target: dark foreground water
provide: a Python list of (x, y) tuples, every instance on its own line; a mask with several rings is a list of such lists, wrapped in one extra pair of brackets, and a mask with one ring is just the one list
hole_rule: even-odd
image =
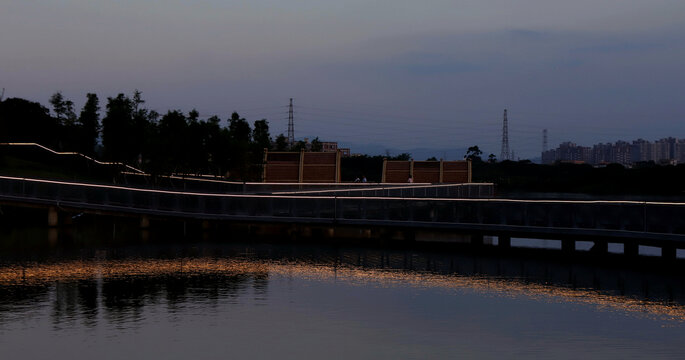
[(0, 359), (388, 359), (467, 358), (490, 359), (527, 358), (570, 359), (685, 358), (685, 286), (682, 272), (660, 273), (532, 259), (436, 252), (299, 246), (190, 244), (186, 245), (91, 249), (0, 257)]

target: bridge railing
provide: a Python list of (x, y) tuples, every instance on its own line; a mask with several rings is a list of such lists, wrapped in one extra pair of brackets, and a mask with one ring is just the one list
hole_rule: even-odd
[(142, 213), (195, 218), (239, 219), (259, 221), (275, 220), (299, 222), (352, 223), (384, 225), (454, 227), (472, 225), (481, 228), (535, 231), (541, 232), (552, 231), (562, 232), (567, 230), (612, 231), (625, 235), (663, 234), (680, 235), (685, 239), (685, 203), (613, 201), (581, 201), (478, 199), (320, 196), (290, 196), (213, 194), (141, 189), (117, 186), (5, 177), (0, 177), (0, 200), (18, 203), (32, 202), (46, 205), (127, 213)]
[(326, 196), (349, 197), (390, 197), (413, 198), (494, 198), (494, 184), (490, 183), (464, 183), (462, 184), (411, 184), (413, 185), (383, 184), (370, 185), (363, 187), (356, 187), (340, 189), (334, 189), (286, 191), (275, 192), (274, 195), (309, 196)]

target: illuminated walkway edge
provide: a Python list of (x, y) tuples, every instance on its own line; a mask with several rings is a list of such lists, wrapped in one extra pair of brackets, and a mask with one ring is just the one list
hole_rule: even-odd
[(574, 250), (576, 240), (594, 241), (596, 251), (606, 251), (607, 242), (624, 244), (624, 253), (636, 256), (639, 245), (662, 247), (664, 257), (675, 258), (676, 249), (685, 249), (685, 203), (626, 201), (582, 201), (449, 198), (415, 198), (380, 196), (363, 197), (359, 196), (259, 195), (207, 193), (146, 189), (133, 187), (0, 176), (0, 202), (16, 206), (31, 206), (48, 208), (48, 224), (54, 227), (58, 209), (99, 214), (260, 223), (308, 224), (335, 227), (351, 226), (423, 231), (455, 232), (474, 235), (474, 242), (481, 241), (483, 235), (499, 236), (499, 246), (510, 246), (510, 237), (526, 237), (562, 240), (562, 250)]

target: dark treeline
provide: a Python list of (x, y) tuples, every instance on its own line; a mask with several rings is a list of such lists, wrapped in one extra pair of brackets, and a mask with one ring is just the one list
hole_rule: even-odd
[[(60, 151), (76, 151), (98, 159), (123, 162), (153, 174), (185, 173), (219, 175), (235, 180), (257, 181), (261, 179), (264, 148), (277, 151), (298, 150), (307, 146), (310, 151), (321, 151), (322, 145), (317, 137), (308, 145), (301, 141), (290, 146), (282, 133), (272, 140), (267, 119), (255, 120), (252, 125), (238, 114), (232, 112), (224, 127), (218, 115), (200, 120), (198, 111), (193, 110), (186, 114), (178, 110), (171, 110), (163, 115), (146, 108), (140, 92), (136, 91), (130, 97), (123, 94), (108, 98), (103, 106), (96, 94), (87, 93), (85, 105), (77, 112), (72, 101), (65, 99), (59, 91), (50, 98), (51, 111), (39, 103), (17, 98), (10, 98), (0, 102), (0, 142), (35, 142)], [(566, 192), (596, 194), (632, 194), (677, 195), (685, 197), (685, 165), (661, 166), (650, 163), (638, 164), (629, 169), (615, 163), (602, 168), (579, 164), (538, 165), (527, 161), (497, 161), (492, 153), (485, 161), (481, 160), (482, 151), (472, 145), (464, 156), (473, 160), (473, 182), (494, 182), (501, 192)], [(342, 180), (347, 181), (365, 177), (372, 182), (381, 181), (383, 157), (365, 155), (342, 159)], [(384, 156), (390, 159), (408, 160), (411, 154), (402, 154), (396, 157)]]
[(498, 162), (494, 161), (485, 162), (478, 158), (473, 160), (473, 182), (494, 182), (500, 192), (578, 193), (602, 195), (657, 195), (685, 197), (685, 164), (662, 166), (650, 162), (637, 164), (631, 168), (627, 168), (619, 164), (611, 164), (605, 167), (596, 167), (586, 164), (558, 163), (553, 165), (545, 165), (535, 164), (527, 160), (515, 162), (511, 161)]
[[(274, 151), (299, 151), (305, 147), (310, 151), (322, 151), (322, 144), (317, 137), (310, 144), (300, 141), (290, 145), (283, 133), (272, 139), (267, 119), (256, 120), (252, 125), (234, 111), (227, 120), (227, 126), (222, 126), (218, 116), (200, 120), (198, 110), (193, 110), (186, 114), (178, 110), (171, 110), (163, 115), (144, 107), (145, 102), (138, 90), (130, 97), (124, 94), (107, 98), (106, 104), (102, 105), (97, 95), (90, 93), (86, 95), (86, 103), (77, 115), (72, 101), (64, 98), (59, 91), (50, 98), (51, 110), (39, 103), (17, 98), (11, 98), (0, 102), (0, 142), (35, 142), (59, 151), (76, 151), (98, 159), (126, 163), (152, 174), (184, 173), (189, 174), (208, 174), (222, 176), (235, 180), (260, 181), (262, 172), (263, 152), (265, 148)], [(370, 181), (380, 181), (383, 156), (364, 156), (343, 159), (343, 180), (349, 181), (366, 176)], [(390, 159), (409, 160), (410, 154), (401, 154)]]
[[(147, 109), (139, 91), (135, 91), (132, 97), (121, 93), (114, 97), (108, 97), (105, 104), (101, 104), (97, 94), (87, 93), (85, 104), (77, 115), (72, 101), (64, 98), (58, 91), (50, 99), (52, 111), (39, 103), (19, 98), (10, 98), (0, 102), (0, 142), (35, 142), (60, 151), (75, 151), (103, 160), (124, 162), (153, 174), (183, 173), (208, 174), (226, 176), (232, 179), (259, 180), (264, 150), (273, 148), (267, 119), (257, 120), (251, 125), (235, 111), (227, 120), (227, 126), (222, 126), (219, 116), (213, 116), (207, 119), (199, 119), (199, 111), (193, 110), (186, 114), (178, 110), (171, 110), (164, 114)], [(273, 144), (276, 150), (290, 150), (285, 137), (281, 133)], [(292, 147), (298, 149), (304, 144), (298, 143)]]
[(402, 160), (406, 161), (411, 159), (411, 155), (407, 153), (403, 153), (396, 156), (385, 155), (385, 156), (378, 155), (374, 156), (365, 155), (342, 158), (341, 161), (341, 177), (342, 181), (352, 181), (366, 177), (368, 182), (380, 182), (382, 179), (383, 159), (394, 160)]

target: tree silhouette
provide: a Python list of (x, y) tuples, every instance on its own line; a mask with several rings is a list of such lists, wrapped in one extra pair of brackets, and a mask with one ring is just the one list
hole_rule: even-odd
[(112, 160), (124, 161), (132, 163), (136, 157), (137, 153), (135, 146), (134, 133), (136, 129), (133, 118), (133, 102), (122, 93), (113, 98), (109, 97), (108, 99), (106, 116), (102, 120), (102, 137), (105, 158)]
[(51, 96), (50, 101), (53, 107), (53, 111), (57, 120), (60, 124), (69, 126), (73, 125), (76, 119), (76, 116), (73, 109), (73, 102), (64, 98), (62, 94), (58, 91)]
[(298, 141), (292, 146), (290, 150), (293, 151), (300, 151), (304, 149), (306, 149), (306, 144), (304, 141), (300, 140), (301, 141)]
[(234, 178), (245, 178), (248, 172), (248, 161), (249, 157), (248, 152), (251, 139), (251, 130), (248, 122), (243, 118), (241, 118), (237, 112), (233, 112), (229, 121), (229, 126), (228, 130), (229, 136), (229, 166), (231, 167)]
[(203, 142), (207, 152), (207, 157), (210, 169), (210, 171), (218, 175), (223, 175), (228, 169), (228, 142), (229, 142), (227, 129), (220, 127), (220, 118), (216, 116), (212, 116), (207, 121), (202, 123), (203, 130)]
[(393, 157), (389, 157), (390, 160), (399, 160), (406, 161), (411, 160), (411, 154), (409, 153), (402, 153), (398, 155)]
[(464, 158), (464, 159), (475, 160), (481, 160), (480, 156), (483, 152), (480, 150), (478, 146), (472, 146), (467, 149), (466, 155), (465, 153)]
[(257, 147), (262, 149), (267, 148), (267, 149), (271, 148), (271, 137), (269, 133), (269, 127), (267, 119), (263, 119), (254, 122), (254, 128), (252, 133), (252, 137), (253, 141)]
[[(215, 116), (203, 121), (198, 111), (193, 109), (187, 115), (178, 110), (168, 111), (161, 119), (157, 112), (144, 108), (145, 102), (140, 91), (135, 90), (131, 98), (122, 93), (114, 97), (108, 97), (104, 115), (100, 123), (100, 106), (98, 96), (92, 93), (87, 94), (87, 100), (78, 117), (73, 112), (73, 104), (58, 91), (49, 99), (54, 111), (54, 117), (50, 116), (50, 111), (39, 104), (20, 99), (10, 99), (0, 102), (0, 139), (7, 141), (33, 141), (53, 148), (80, 152), (109, 160), (118, 161), (139, 167), (153, 174), (188, 173), (221, 175), (230, 173), (233, 179), (256, 180), (260, 178), (264, 148), (272, 148), (268, 120), (262, 119), (254, 122), (254, 129), (250, 129), (250, 124), (236, 113), (231, 114), (227, 127), (221, 127), (221, 119)], [(286, 150), (288, 143), (282, 135), (276, 140), (280, 150)], [(96, 150), (99, 134), (102, 141), (102, 151), (99, 155)]]
[(96, 94), (92, 93), (87, 93), (87, 100), (79, 116), (78, 123), (81, 129), (79, 134), (77, 150), (88, 155), (94, 155), (100, 128), (99, 119), (99, 113), (100, 109), (99, 104), (99, 100)]
[(190, 167), (190, 161), (188, 151), (190, 147), (190, 140), (188, 136), (188, 124), (185, 116), (180, 110), (168, 111), (160, 120), (158, 128), (159, 130), (159, 141), (157, 145), (157, 161), (163, 168), (170, 169), (174, 172), (187, 172)]
[(51, 96), (50, 100), (57, 123), (61, 125), (59, 128), (60, 133), (57, 137), (57, 146), (59, 150), (78, 150), (81, 133), (80, 128), (76, 123), (77, 118), (73, 108), (73, 101), (64, 98), (62, 94), (58, 91)]
[(317, 137), (312, 140), (310, 150), (313, 152), (321, 152), (323, 149), (323, 145), (321, 141), (320, 141), (318, 137)]
[(288, 148), (288, 142), (287, 137), (283, 134), (282, 133), (277, 136), (275, 143), (275, 147), (277, 151), (286, 151)]
[(49, 115), (49, 110), (38, 103), (19, 98), (8, 98), (0, 103), (0, 140), (4, 142), (36, 142), (44, 145), (53, 147), (57, 145), (60, 125), (56, 120)]

